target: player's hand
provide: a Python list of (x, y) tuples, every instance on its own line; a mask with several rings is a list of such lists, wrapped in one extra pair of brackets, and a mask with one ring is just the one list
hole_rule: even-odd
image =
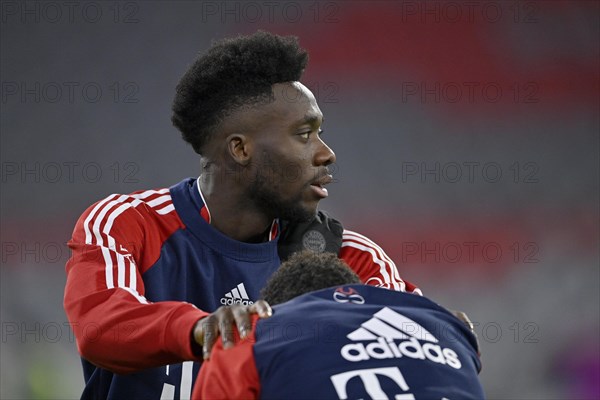
[(474, 330), (474, 325), (467, 315), (463, 312), (462, 311), (450, 310), (452, 313), (454, 315), (460, 320), (468, 327), (475, 337), (477, 344), (477, 352), (479, 356), (481, 356), (479, 342), (478, 337)]
[(474, 325), (469, 318), (465, 313), (461, 311), (451, 310), (452, 314), (454, 315), (460, 320), (464, 323), (465, 323), (468, 328), (474, 333)]
[(248, 306), (241, 305), (225, 306), (219, 307), (215, 312), (199, 320), (194, 327), (193, 334), (194, 340), (202, 347), (203, 359), (208, 359), (213, 346), (220, 335), (225, 349), (232, 347), (234, 344), (233, 325), (235, 324), (239, 332), (242, 339), (249, 335), (251, 327), (251, 314), (257, 314), (261, 318), (267, 318), (271, 316), (272, 312), (271, 308), (267, 302), (263, 300), (259, 300), (253, 304)]

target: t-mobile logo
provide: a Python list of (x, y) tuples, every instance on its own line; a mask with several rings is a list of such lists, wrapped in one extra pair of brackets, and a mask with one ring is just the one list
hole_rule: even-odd
[[(342, 400), (348, 399), (348, 394), (346, 389), (348, 381), (356, 377), (360, 377), (367, 393), (372, 399), (390, 399), (383, 390), (377, 376), (382, 375), (389, 378), (396, 383), (403, 393), (408, 391), (409, 387), (406, 382), (400, 371), (397, 367), (386, 367), (384, 368), (375, 368), (349, 371), (331, 376), (331, 380), (334, 386), (338, 396)], [(406, 392), (401, 394), (395, 394), (394, 400), (414, 400), (414, 395)]]

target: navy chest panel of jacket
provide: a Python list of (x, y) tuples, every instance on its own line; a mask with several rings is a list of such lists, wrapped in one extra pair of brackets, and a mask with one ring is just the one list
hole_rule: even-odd
[(235, 259), (219, 253), (204, 243), (187, 230), (180, 230), (170, 237), (163, 245), (160, 258), (143, 276), (146, 292), (146, 298), (151, 301), (187, 301), (208, 312), (212, 312), (222, 305), (243, 304), (256, 301), (260, 290), (265, 284), (267, 280), (280, 265), (276, 252), (270, 257), (261, 260)]
[(255, 244), (244, 243), (230, 239), (210, 226), (200, 215), (199, 207), (203, 207), (194, 180), (187, 180), (171, 188), (171, 193), (176, 210), (186, 227), (173, 234), (162, 246), (159, 260), (143, 275), (147, 299), (153, 301), (187, 301), (208, 312), (214, 312), (220, 305), (247, 304), (256, 301), (260, 290), (272, 274), (281, 265), (277, 250), (277, 240)]

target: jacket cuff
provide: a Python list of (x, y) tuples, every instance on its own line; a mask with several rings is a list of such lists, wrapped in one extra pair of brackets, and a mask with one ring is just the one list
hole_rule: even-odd
[(167, 329), (165, 335), (165, 346), (168, 351), (179, 355), (182, 359), (187, 360), (202, 361), (202, 352), (197, 350), (200, 348), (193, 342), (193, 329), (196, 323), (201, 319), (209, 315), (207, 312), (200, 310), (193, 305), (188, 303), (183, 305), (181, 309), (176, 312), (169, 320), (167, 324)]

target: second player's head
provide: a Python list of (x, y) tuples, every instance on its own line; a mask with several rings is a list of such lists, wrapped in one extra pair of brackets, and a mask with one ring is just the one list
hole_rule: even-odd
[(361, 284), (359, 277), (342, 261), (333, 253), (315, 253), (306, 250), (296, 253), (285, 262), (281, 264), (280, 268), (273, 274), (261, 292), (261, 298), (273, 305), (285, 302), (305, 293), (330, 287), (347, 284)]

